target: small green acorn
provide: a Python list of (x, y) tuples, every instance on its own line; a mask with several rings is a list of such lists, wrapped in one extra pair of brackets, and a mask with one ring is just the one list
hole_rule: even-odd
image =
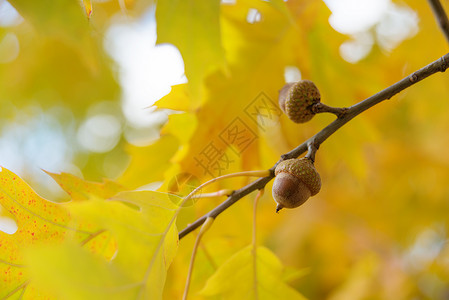
[(281, 90), (279, 96), (279, 104), (282, 111), (295, 123), (304, 123), (312, 119), (315, 113), (312, 109), (312, 106), (320, 102), (321, 97), (318, 89), (312, 81), (306, 80), (302, 80), (295, 83), (287, 83)]
[(309, 158), (306, 157), (298, 159), (291, 159), (280, 162), (274, 171), (276, 176), (273, 184), (272, 193), (273, 197), (277, 204), (276, 212), (283, 208), (295, 208), (301, 205), (310, 197), (315, 195), (320, 191), (321, 185), (320, 175), (315, 168), (312, 161)]

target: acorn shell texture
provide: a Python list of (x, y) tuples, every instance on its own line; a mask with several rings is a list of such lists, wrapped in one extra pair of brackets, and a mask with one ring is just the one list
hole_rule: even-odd
[(274, 171), (276, 176), (281, 173), (288, 173), (299, 179), (305, 186), (309, 188), (312, 197), (320, 191), (321, 187), (321, 181), (319, 173), (316, 170), (312, 162), (309, 158), (305, 158), (298, 159), (291, 159), (280, 162)]
[[(285, 103), (280, 103), (281, 108), (284, 112), (293, 122), (298, 123), (303, 123), (309, 121), (316, 114), (312, 111), (311, 106), (320, 102), (320, 94), (318, 89), (315, 84), (311, 81), (307, 80), (302, 80), (295, 83), (289, 87), (287, 94), (285, 98)], [(284, 108), (281, 107), (284, 105)]]

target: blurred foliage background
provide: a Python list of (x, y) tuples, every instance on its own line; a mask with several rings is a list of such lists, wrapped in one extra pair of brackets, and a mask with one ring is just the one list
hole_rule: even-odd
[[(71, 0), (48, 1), (0, 0), (0, 164), (24, 177), (39, 193), (52, 199), (62, 199), (63, 195), (55, 183), (40, 170), (67, 172), (92, 180), (113, 179), (131, 189), (158, 189), (184, 193), (178, 183), (186, 173), (199, 182), (221, 174), (242, 170), (269, 168), (285, 153), (327, 125), (334, 117), (320, 114), (307, 124), (297, 125), (280, 115), (276, 103), (278, 91), (288, 80), (311, 79), (320, 88), (323, 103), (335, 106), (349, 106), (381, 90), (446, 53), (448, 46), (426, 1), (346, 1), (273, 0), (180, 1), (104, 0), (79, 2)], [(436, 74), (356, 118), (325, 142), (317, 153), (316, 166), (322, 177), (323, 191), (300, 208), (275, 215), (269, 185), (258, 210), (258, 242), (274, 251), (285, 265), (302, 271), (290, 283), (309, 299), (447, 299), (449, 295), (449, 246), (448, 242), (449, 180), (449, 100), (448, 74)], [(221, 215), (203, 241), (192, 283), (192, 294), (199, 298), (198, 292), (220, 264), (251, 241), (252, 194)], [(170, 270), (166, 290), (166, 299), (178, 298), (182, 292), (187, 268), (194, 235), (181, 240), (177, 257)], [(178, 223), (180, 229), (218, 204), (218, 200), (204, 200), (185, 210)], [(238, 188), (248, 181), (230, 180), (213, 188)]]

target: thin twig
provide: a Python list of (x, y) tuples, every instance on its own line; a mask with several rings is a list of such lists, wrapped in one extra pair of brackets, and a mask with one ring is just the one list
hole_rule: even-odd
[(390, 98), (407, 88), (413, 85), (429, 76), (438, 72), (444, 72), (449, 66), (449, 53), (437, 60), (383, 90), (364, 100), (348, 108), (344, 116), (335, 120), (326, 127), (291, 151), (281, 156), (281, 158), (270, 170), (270, 176), (260, 178), (242, 188), (237, 190), (221, 204), (188, 226), (178, 234), (180, 239), (201, 225), (209, 217), (215, 218), (224, 211), (236, 202), (243, 197), (256, 190), (261, 189), (274, 177), (274, 170), (278, 163), (284, 160), (297, 157), (307, 151), (309, 143), (313, 141), (317, 148), (328, 138), (340, 128), (359, 114), (381, 102)]
[(440, 1), (438, 0), (428, 0), (429, 3), (434, 13), (438, 23), (440, 27), (448, 42), (449, 44), (449, 21), (444, 9)]

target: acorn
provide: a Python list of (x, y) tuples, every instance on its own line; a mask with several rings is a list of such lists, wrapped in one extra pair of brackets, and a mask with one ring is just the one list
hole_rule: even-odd
[(320, 102), (321, 99), (319, 90), (313, 82), (308, 80), (302, 80), (295, 83), (287, 83), (281, 90), (279, 96), (279, 104), (282, 111), (295, 123), (304, 123), (312, 119), (315, 113), (312, 109), (312, 106)]
[(334, 114), (339, 118), (343, 117), (347, 112), (349, 108), (331, 107), (321, 102), (321, 98), (319, 90), (313, 82), (308, 80), (302, 80), (295, 83), (287, 83), (279, 92), (279, 105), (281, 109), (289, 118), (291, 120), (296, 123), (304, 123), (312, 119), (315, 114), (320, 113), (325, 113), (325, 112)]
[(301, 205), (310, 197), (315, 195), (320, 191), (321, 185), (321, 179), (312, 162), (308, 157), (297, 159), (290, 159), (283, 161), (276, 166), (275, 173), (276, 176), (273, 184), (272, 193), (273, 197), (277, 204), (276, 212), (283, 208), (295, 208)]

